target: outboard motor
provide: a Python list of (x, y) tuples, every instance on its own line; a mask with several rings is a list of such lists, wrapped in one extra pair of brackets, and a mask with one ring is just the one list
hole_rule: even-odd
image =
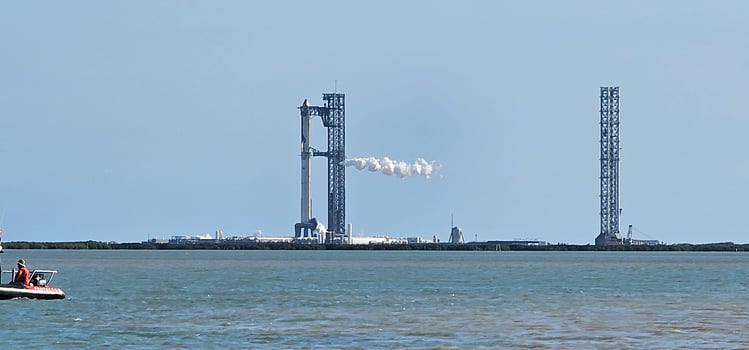
[(47, 282), (45, 278), (44, 280), (44, 275), (39, 273), (35, 273), (33, 277), (31, 279), (30, 283), (35, 286), (46, 286)]

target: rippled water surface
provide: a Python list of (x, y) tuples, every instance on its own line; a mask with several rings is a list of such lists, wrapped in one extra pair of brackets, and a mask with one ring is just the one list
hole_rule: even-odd
[(228, 348), (276, 349), (290, 348), (347, 349), (492, 349), (515, 348), (552, 349), (741, 349), (749, 346), (749, 253), (541, 252), (301, 251), (127, 251), (7, 250), (2, 256), (4, 269), (10, 269), (17, 258), (25, 258), (29, 267), (60, 270), (52, 284), (65, 289), (68, 299), (52, 301), (14, 299), (0, 302), (3, 324), (0, 330), (2, 349), (34, 345), (46, 348), (111, 348), (164, 349), (187, 348), (215, 349)]

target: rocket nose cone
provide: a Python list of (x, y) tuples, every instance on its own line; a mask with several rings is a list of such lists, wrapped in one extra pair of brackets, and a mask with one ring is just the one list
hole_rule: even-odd
[(305, 99), (302, 105), (304, 107), (309, 107), (310, 105), (308, 99)]

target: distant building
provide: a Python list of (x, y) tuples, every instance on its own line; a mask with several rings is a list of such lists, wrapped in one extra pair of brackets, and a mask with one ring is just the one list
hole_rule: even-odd
[(452, 228), (450, 237), (449, 242), (450, 243), (457, 243), (461, 244), (464, 243), (464, 239), (463, 232), (461, 228), (456, 226)]
[(657, 240), (646, 240), (630, 239), (628, 240), (624, 240), (625, 244), (632, 245), (659, 245), (663, 243)]
[(549, 244), (545, 241), (535, 240), (512, 240), (508, 241), (487, 241), (488, 244), (491, 244), (510, 245), (535, 246), (545, 246)]
[(405, 244), (409, 243), (407, 239), (401, 238), (396, 238), (385, 236), (372, 236), (366, 237), (350, 237), (351, 244)]

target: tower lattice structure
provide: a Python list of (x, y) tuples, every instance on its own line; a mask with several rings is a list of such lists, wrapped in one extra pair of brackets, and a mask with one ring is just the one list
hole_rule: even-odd
[(619, 205), (619, 180), (620, 142), (619, 87), (600, 87), (600, 148), (601, 152), (600, 163), (600, 233), (595, 240), (596, 245), (623, 244), (619, 229), (619, 217), (621, 211)]
[(324, 125), (328, 131), (328, 150), (324, 153), (328, 160), (328, 233), (326, 237), (326, 243), (346, 243), (348, 236), (345, 225), (345, 163), (345, 95), (341, 93), (323, 93), (324, 105), (328, 112), (321, 116)]

